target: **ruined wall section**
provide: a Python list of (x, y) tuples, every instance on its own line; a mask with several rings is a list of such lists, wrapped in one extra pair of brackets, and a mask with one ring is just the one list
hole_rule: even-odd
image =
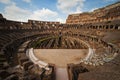
[(119, 20), (120, 20), (120, 2), (118, 2), (116, 3), (111, 5), (101, 8), (98, 9), (93, 11), (94, 12), (87, 12), (76, 14), (70, 14), (67, 19), (66, 22), (68, 24), (86, 24), (95, 23), (104, 22), (102, 23), (107, 22), (109, 23), (110, 21)]
[(10, 30), (17, 29), (57, 29), (58, 25), (59, 27), (60, 22), (56, 22), (44, 21), (28, 20), (28, 22), (24, 22), (9, 20), (5, 19), (2, 15), (1, 13), (0, 15), (0, 29), (6, 29)]

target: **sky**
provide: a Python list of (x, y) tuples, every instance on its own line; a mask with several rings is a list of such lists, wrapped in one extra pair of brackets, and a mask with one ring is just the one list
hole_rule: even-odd
[(3, 16), (7, 19), (17, 21), (27, 22), (28, 20), (29, 19), (43, 21), (60, 21), (61, 23), (65, 23), (66, 20), (69, 14), (78, 13), (86, 12), (90, 12), (96, 9), (101, 8), (110, 4), (112, 4), (118, 1), (120, 1), (120, 0), (0, 0), (0, 14), (1, 12)]

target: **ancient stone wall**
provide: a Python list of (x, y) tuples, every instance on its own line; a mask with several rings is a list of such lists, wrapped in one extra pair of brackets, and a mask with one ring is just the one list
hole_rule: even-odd
[(120, 20), (120, 2), (119, 2), (117, 3), (116, 3), (110, 6), (106, 6), (106, 7), (95, 10), (92, 12), (88, 12), (77, 14), (70, 14), (67, 19), (66, 22), (68, 24), (79, 24), (94, 23), (105, 22), (109, 21)]
[(60, 23), (61, 22), (57, 22), (43, 21), (29, 20), (27, 21), (29, 22), (24, 22), (16, 21), (8, 20), (4, 18), (3, 17), (1, 13), (0, 15), (0, 29), (6, 29), (10, 30), (19, 29), (57, 29), (57, 28)]

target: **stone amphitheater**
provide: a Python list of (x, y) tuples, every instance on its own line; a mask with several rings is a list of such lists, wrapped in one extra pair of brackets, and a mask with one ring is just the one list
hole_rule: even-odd
[(102, 8), (94, 10), (93, 12), (87, 12), (76, 14), (69, 14), (65, 24), (63, 24), (59, 22), (39, 21), (33, 20), (28, 20), (28, 22), (21, 22), (8, 20), (1, 15), (3, 14), (0, 14), (0, 80), (120, 80), (120, 26), (120, 2), (115, 3)]

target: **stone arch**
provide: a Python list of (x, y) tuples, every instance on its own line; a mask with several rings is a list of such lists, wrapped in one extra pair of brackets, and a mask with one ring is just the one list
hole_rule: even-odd
[(97, 27), (96, 25), (96, 29), (99, 29), (98, 25)]
[(106, 25), (106, 29), (109, 29), (109, 27), (110, 26)]
[(92, 29), (95, 29), (95, 27), (94, 25)]
[(102, 26), (100, 24), (99, 29), (102, 29)]
[(103, 24), (103, 29), (105, 29), (105, 26)]
[(110, 25), (110, 29), (113, 29), (113, 25)]

